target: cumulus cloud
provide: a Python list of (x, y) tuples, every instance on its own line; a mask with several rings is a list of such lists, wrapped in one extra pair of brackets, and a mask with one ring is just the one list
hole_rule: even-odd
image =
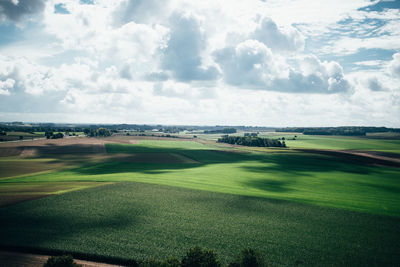
[(252, 36), (255, 39), (266, 44), (270, 48), (273, 50), (284, 51), (294, 51), (303, 50), (305, 43), (305, 39), (303, 35), (299, 31), (293, 27), (280, 27), (270, 18), (265, 17), (260, 19), (259, 23), (256, 28)]
[(0, 55), (0, 81), (3, 81), (2, 87), (7, 87), (7, 95), (11, 95), (24, 93), (32, 95), (41, 95), (45, 92), (51, 92), (65, 90), (66, 85), (64, 80), (61, 77), (61, 73), (56, 71), (55, 69), (39, 65), (24, 58), (14, 58)]
[(167, 12), (165, 11), (168, 9), (169, 1), (147, 0), (122, 0), (118, 6), (115, 10), (113, 16), (113, 22), (115, 26), (120, 26), (126, 23), (133, 21), (136, 23), (154, 23), (155, 18), (159, 20), (163, 19)]
[[(400, 124), (399, 119), (392, 121), (400, 114), (398, 78), (400, 74), (399, 53), (389, 62), (386, 57), (364, 57), (350, 60), (358, 62), (358, 68), (349, 73), (349, 64), (340, 57), (335, 61), (335, 53), (352, 53), (361, 47), (394, 49), (399, 46), (398, 13), (384, 11), (377, 13), (357, 10), (370, 2), (363, 0), (340, 0), (320, 6), (316, 1), (295, 0), (290, 2), (277, 0), (261, 1), (206, 1), (104, 0), (93, 1), (33, 0), (0, 0), (0, 22), (5, 20), (19, 23), (39, 13), (40, 23), (21, 28), (5, 44), (0, 41), (0, 60), (0, 120), (63, 120), (86, 122), (112, 122), (191, 124), (304, 125), (320, 125), (323, 121), (334, 125), (353, 124)], [(0, 29), (7, 35), (14, 28), (13, 24)], [(12, 112), (20, 113), (19, 118), (11, 117)], [(344, 21), (348, 16), (355, 23)], [(360, 39), (359, 34), (371, 34)], [(49, 116), (57, 112), (63, 116)], [(330, 48), (323, 51), (326, 44)]]
[(202, 55), (207, 45), (207, 41), (206, 36), (201, 27), (201, 20), (193, 14), (189, 13), (184, 13), (176, 12), (170, 16), (170, 38), (163, 52), (162, 64), (162, 68), (171, 72), (172, 76), (179, 81), (204, 80), (212, 80), (216, 78), (218, 74), (217, 69), (213, 66), (203, 66)]
[(365, 83), (366, 87), (373, 91), (381, 91), (385, 90), (385, 89), (383, 85), (380, 80), (379, 81), (377, 77), (371, 77), (367, 79)]
[(2, 0), (0, 3), (0, 21), (8, 20), (18, 22), (24, 17), (42, 12), (45, 6), (45, 0)]
[(273, 54), (269, 48), (259, 41), (253, 40), (248, 40), (239, 44), (234, 48), (230, 47), (219, 50), (215, 52), (215, 59), (219, 64), (223, 72), (225, 81), (231, 85), (240, 86), (244, 88), (268, 90), (292, 93), (333, 93), (346, 92), (351, 89), (351, 83), (344, 77), (343, 68), (336, 62), (322, 62), (315, 56), (312, 55), (296, 61), (297, 65), (301, 67), (297, 69), (287, 63), (284, 59)]
[(262, 43), (256, 40), (248, 40), (238, 44), (236, 47), (229, 47), (219, 50), (214, 53), (215, 59), (219, 64), (223, 72), (225, 81), (230, 84), (238, 86), (265, 87), (273, 77), (276, 72), (274, 64), (274, 59), (271, 50)]
[(316, 56), (312, 55), (299, 60), (300, 70), (296, 70), (290, 67), (289, 75), (283, 78), (279, 78), (274, 81), (274, 89), (288, 92), (311, 93), (337, 93), (350, 91), (352, 87), (349, 81), (345, 78), (343, 69), (339, 63), (333, 61), (329, 62), (325, 61), (321, 62)]
[(10, 94), (9, 89), (13, 88), (15, 83), (15, 80), (9, 78), (4, 81), (1, 81), (0, 79), (0, 95), (8, 95)]
[(400, 78), (400, 53), (395, 53), (392, 60), (389, 64), (388, 69), (390, 74), (394, 77)]

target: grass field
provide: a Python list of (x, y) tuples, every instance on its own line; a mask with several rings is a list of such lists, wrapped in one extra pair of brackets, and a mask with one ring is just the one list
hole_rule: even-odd
[[(290, 134), (286, 133), (270, 133), (262, 135), (262, 136), (271, 138), (276, 137), (285, 137), (285, 141), (288, 147), (293, 148), (321, 149), (348, 150), (362, 150), (375, 151), (396, 153), (400, 153), (400, 140), (380, 139), (371, 139), (360, 137), (329, 136), (324, 136), (304, 135), (297, 133)], [(296, 140), (292, 140), (295, 135), (297, 136)]]
[[(303, 153), (250, 153), (228, 152), (210, 149), (203, 145), (193, 142), (179, 141), (175, 142), (165, 141), (146, 141), (137, 145), (133, 144), (106, 144), (107, 152), (112, 153), (148, 153), (158, 155), (153, 162), (140, 162), (130, 161), (125, 158), (117, 158), (86, 166), (52, 173), (42, 174), (2, 180), (1, 186), (8, 183), (85, 181), (118, 182), (123, 181), (136, 181), (177, 186), (223, 193), (283, 199), (313, 204), (387, 215), (400, 216), (400, 196), (399, 169), (395, 168), (365, 165), (361, 163), (345, 161), (339, 158)], [(169, 158), (171, 154), (183, 156), (193, 161), (186, 163), (165, 163), (161, 155)]]
[(170, 187), (137, 183), (120, 183), (41, 199), (12, 206), (0, 210), (0, 231), (2, 238), (2, 244), (11, 246), (20, 245), (95, 255), (140, 259), (155, 255), (161, 259), (171, 255), (180, 257), (187, 248), (195, 244), (216, 250), (225, 263), (244, 247), (252, 247), (260, 249), (274, 265), (304, 265), (377, 266), (388, 265), (400, 260), (398, 239), (399, 235), (399, 218), (385, 217), (280, 201)]
[[(199, 245), (215, 249), (227, 259), (244, 247), (251, 247), (264, 251), (275, 265), (293, 265), (297, 263), (307, 265), (381, 265), (399, 263), (399, 245), (396, 241), (400, 236), (400, 168), (373, 165), (340, 157), (282, 150), (258, 152), (240, 148), (230, 148), (213, 144), (179, 140), (144, 140), (130, 141), (126, 138), (115, 144), (120, 139), (108, 139), (103, 150), (99, 148), (99, 142), (91, 139), (76, 139), (79, 145), (70, 140), (62, 146), (37, 146), (38, 153), (30, 157), (0, 159), (0, 168), (7, 170), (7, 160), (15, 164), (61, 164), (75, 155), (78, 159), (71, 165), (58, 167), (47, 173), (29, 174), (29, 165), (22, 176), (9, 178), (5, 173), (0, 181), (0, 197), (10, 192), (16, 196), (34, 192), (38, 194), (58, 194), (79, 189), (85, 189), (0, 208), (1, 232), (6, 238), (0, 240), (2, 246), (27, 246), (46, 249), (55, 249), (106, 257), (139, 258), (156, 256), (181, 255), (189, 247)], [(307, 148), (323, 145), (342, 148), (349, 138), (338, 144), (335, 137), (331, 140), (327, 137), (317, 139), (313, 136)], [(400, 149), (400, 145), (393, 141), (364, 139), (371, 142), (364, 149), (376, 146), (379, 151), (389, 151), (387, 144), (393, 142), (392, 152)], [(360, 146), (364, 143), (359, 139), (352, 147)], [(103, 183), (116, 184), (92, 188)], [(23, 221), (33, 222), (24, 226)]]

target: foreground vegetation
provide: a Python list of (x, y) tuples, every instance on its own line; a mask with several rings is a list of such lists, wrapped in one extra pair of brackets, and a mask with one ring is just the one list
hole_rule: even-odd
[[(193, 247), (187, 251), (186, 255), (181, 259), (174, 257), (170, 257), (166, 259), (162, 260), (150, 259), (138, 261), (134, 260), (129, 260), (123, 261), (124, 265), (132, 267), (220, 267), (224, 265), (219, 260), (217, 254), (212, 250), (203, 249), (199, 247)], [(265, 267), (270, 266), (266, 261), (262, 254), (252, 249), (244, 249), (226, 266), (231, 267)], [(72, 256), (68, 255), (63, 255), (61, 256), (55, 256), (49, 257), (47, 261), (42, 267), (81, 267), (81, 265), (75, 263)]]
[[(51, 196), (0, 208), (0, 247), (52, 253), (67, 252), (79, 258), (116, 262), (131, 260), (138, 262), (158, 262), (171, 256), (181, 260), (189, 247), (199, 246), (214, 250), (223, 266), (228, 264), (242, 248), (250, 247), (259, 250), (273, 266), (288, 265), (334, 265), (371, 266), (396, 265), (400, 260), (399, 255), (400, 191), (399, 168), (374, 165), (360, 157), (355, 159), (331, 155), (322, 155), (284, 148), (234, 147), (211, 141), (211, 134), (205, 139), (200, 135), (197, 142), (176, 138), (159, 140), (146, 137), (72, 138), (61, 140), (45, 140), (13, 150), (12, 146), (4, 146), (0, 152), (14, 156), (0, 158), (0, 199), (10, 196), (24, 200), (26, 196)], [(276, 133), (274, 139), (285, 137), (286, 141), (305, 145), (341, 146), (355, 140), (353, 146), (367, 146), (400, 151), (400, 144), (390, 140), (371, 140), (351, 137), (323, 137), (298, 135), (296, 140), (290, 140), (290, 132), (283, 136)]]
[(214, 250), (219, 256), (222, 263), (226, 264), (244, 247), (257, 248), (274, 266), (299, 264), (324, 266), (328, 265), (353, 266), (389, 265), (399, 261), (399, 218), (367, 214), (292, 202), (217, 193), (166, 186), (126, 182), (72, 192), (10, 206), (0, 209), (0, 225), (1, 245), (11, 247), (21, 247), (36, 248), (45, 251), (69, 251), (72, 255), (101, 261), (116, 258), (142, 260), (154, 258), (163, 259), (170, 256), (181, 257), (189, 247), (200, 246)]

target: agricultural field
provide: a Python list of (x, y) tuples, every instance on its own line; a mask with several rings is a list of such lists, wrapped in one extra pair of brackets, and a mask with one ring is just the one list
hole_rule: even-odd
[(400, 264), (400, 180), (400, 162), (397, 156), (400, 152), (400, 141), (396, 140), (347, 137), (313, 136), (297, 135), (296, 140), (290, 140), (295, 134), (263, 133), (263, 137), (285, 137), (288, 148), (250, 148), (216, 143), (211, 135), (199, 135), (196, 139), (136, 137), (120, 136), (104, 138), (70, 138), (62, 140), (41, 140), (0, 144), (0, 244), (3, 248), (26, 249), (33, 251), (65, 251), (83, 258), (112, 259), (128, 259), (165, 258), (169, 256), (181, 256), (190, 247), (199, 246), (215, 250), (225, 264), (243, 248), (250, 247), (261, 251), (273, 266), (312, 265), (324, 266), (328, 265), (375, 266)]
[(32, 140), (41, 138), (45, 138), (45, 137), (44, 133), (36, 132), (38, 133), (19, 132), (13, 131), (9, 131), (11, 132), (7, 132), (6, 135), (0, 135), (0, 142), (4, 141), (8, 141), (27, 140)]

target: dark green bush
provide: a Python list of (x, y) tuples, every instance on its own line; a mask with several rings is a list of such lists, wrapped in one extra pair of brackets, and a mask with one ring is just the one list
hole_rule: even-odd
[(191, 248), (183, 258), (181, 264), (182, 267), (217, 267), (221, 266), (221, 264), (218, 260), (216, 254), (211, 250), (204, 250), (199, 247), (193, 247), (195, 248)]
[(72, 256), (68, 255), (63, 255), (65, 256), (55, 256), (49, 257), (47, 261), (43, 266), (44, 267), (82, 267), (82, 265), (76, 264), (74, 261)]
[(262, 254), (252, 249), (244, 249), (236, 258), (234, 262), (232, 262), (227, 266), (230, 267), (264, 267), (268, 266), (264, 257)]
[(138, 266), (143, 267), (180, 267), (181, 265), (180, 261), (178, 259), (174, 258), (171, 257), (163, 261), (155, 260), (152, 259), (141, 262)]

